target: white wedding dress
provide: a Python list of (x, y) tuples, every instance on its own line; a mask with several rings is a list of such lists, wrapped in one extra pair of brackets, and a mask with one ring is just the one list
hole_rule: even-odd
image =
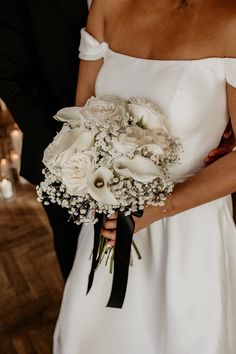
[[(142, 260), (134, 259), (134, 266), (130, 267), (126, 298), (122, 309), (106, 308), (111, 289), (112, 278), (106, 266), (101, 266), (96, 273), (92, 288), (86, 297), (86, 292), (91, 263), (89, 259), (93, 245), (93, 225), (83, 226), (79, 239), (76, 257), (72, 271), (66, 284), (60, 313), (54, 335), (54, 354), (236, 354), (236, 230), (232, 215), (231, 196), (227, 196), (155, 223), (133, 236), (142, 254)], [(151, 99), (156, 103), (168, 118), (172, 134), (182, 139), (184, 150), (180, 165), (172, 170), (172, 176), (176, 182), (181, 182), (202, 168), (204, 158), (210, 150), (218, 145), (229, 118), (227, 109), (226, 82), (236, 88), (236, 59), (211, 58), (195, 60), (150, 60), (133, 57), (112, 51), (106, 43), (100, 43), (83, 29), (79, 56), (85, 60), (95, 60), (104, 57), (104, 63), (99, 73), (96, 83), (96, 95), (115, 95), (125, 98), (133, 96)]]

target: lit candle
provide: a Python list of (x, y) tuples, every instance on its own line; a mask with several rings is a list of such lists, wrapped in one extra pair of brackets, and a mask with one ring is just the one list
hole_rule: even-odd
[(9, 166), (8, 165), (7, 159), (3, 158), (2, 160), (1, 158), (0, 165), (0, 170), (2, 174), (4, 174), (8, 173)]
[(5, 178), (3, 178), (3, 179), (0, 183), (0, 185), (1, 193), (4, 199), (8, 199), (12, 198), (13, 194), (13, 190), (11, 181), (10, 181)]
[(20, 170), (20, 158), (19, 154), (14, 151), (11, 151), (10, 154), (11, 164), (13, 169), (15, 169), (19, 174)]
[(22, 135), (23, 135), (21, 131), (18, 129), (13, 129), (10, 133), (10, 135), (12, 143), (13, 149), (19, 154), (21, 153), (22, 147)]

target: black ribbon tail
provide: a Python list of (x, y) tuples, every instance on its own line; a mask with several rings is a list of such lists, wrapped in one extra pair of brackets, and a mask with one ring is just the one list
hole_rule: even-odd
[(100, 214), (97, 216), (98, 220), (97, 222), (94, 226), (94, 244), (92, 254), (92, 262), (91, 269), (88, 280), (87, 294), (88, 294), (92, 286), (94, 278), (95, 271), (97, 266), (97, 257), (99, 245), (100, 234), (104, 221), (104, 216)]
[[(118, 212), (116, 235), (116, 242), (114, 254), (114, 270), (112, 288), (109, 300), (106, 307), (117, 308), (122, 308), (124, 302), (128, 281), (128, 279), (130, 260), (132, 243), (135, 224), (132, 216), (125, 216), (122, 212)], [(91, 269), (89, 276), (88, 284), (87, 293), (88, 294), (92, 286), (94, 278), (94, 274), (97, 267), (98, 261), (98, 252), (100, 236), (100, 233), (104, 223), (105, 215), (99, 215), (98, 221), (94, 226), (94, 242), (92, 262)], [(140, 217), (142, 216), (143, 212), (141, 211), (134, 214), (135, 216)]]
[(126, 216), (120, 212), (118, 212), (117, 226), (116, 235), (116, 241), (114, 259), (114, 271), (112, 288), (110, 297), (108, 302), (107, 307), (118, 308), (122, 308), (125, 297), (127, 287), (131, 250), (133, 235), (135, 225), (132, 216)]

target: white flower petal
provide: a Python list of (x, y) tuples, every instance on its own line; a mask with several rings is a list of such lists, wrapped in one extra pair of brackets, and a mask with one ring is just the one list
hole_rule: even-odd
[(62, 138), (59, 145), (57, 150), (57, 154), (59, 154), (64, 151), (71, 147), (73, 145), (83, 132), (80, 128), (72, 128), (74, 129), (70, 129)]
[(135, 180), (142, 182), (147, 182), (151, 181), (157, 177), (161, 177), (164, 181), (164, 176), (163, 174), (156, 165), (156, 164), (151, 161), (150, 159), (140, 156), (135, 156), (132, 160), (127, 158), (128, 157), (122, 157), (114, 160), (114, 164), (113, 167), (117, 174), (128, 178), (132, 177)]
[(94, 140), (95, 136), (92, 132), (88, 131), (84, 131), (79, 135), (71, 147), (72, 149), (75, 148), (79, 150), (80, 151), (84, 151), (90, 148), (94, 145)]
[(146, 129), (153, 130), (153, 129), (161, 131), (168, 132), (168, 124), (167, 120), (165, 116), (159, 109), (155, 103), (149, 100), (140, 98), (131, 98), (128, 105), (130, 114), (140, 121), (140, 122)]
[(119, 105), (125, 107), (126, 105), (126, 101), (116, 96), (112, 95), (102, 95), (98, 97), (93, 97), (87, 100), (86, 106), (90, 106), (92, 103), (92, 105), (97, 102), (104, 101), (110, 103), (114, 103), (112, 104)]
[[(79, 152), (83, 152), (92, 147), (94, 143), (94, 136), (91, 132), (85, 131), (76, 136), (75, 132), (74, 131), (74, 136), (70, 136), (69, 139), (64, 141), (64, 144), (61, 144), (60, 147), (57, 152), (57, 156), (56, 160), (60, 165), (64, 163), (72, 154)], [(80, 128), (76, 128), (71, 130), (71, 131), (76, 130)], [(74, 141), (75, 136), (76, 138)]]
[(130, 152), (135, 150), (138, 146), (138, 144), (130, 143), (126, 143), (119, 141), (115, 140), (114, 142), (114, 139), (111, 143), (111, 144), (115, 151), (116, 151), (120, 153), (125, 155)]
[(70, 123), (77, 120), (81, 117), (81, 113), (80, 113), (83, 108), (84, 107), (66, 107), (61, 109), (60, 108), (60, 112), (59, 110), (54, 117), (57, 120), (61, 122), (66, 122)]
[(93, 174), (94, 168), (94, 160), (92, 155), (85, 153), (72, 153), (71, 151), (71, 155), (68, 155), (61, 165), (61, 176), (63, 184), (66, 186), (67, 193), (71, 195), (84, 195), (86, 191), (88, 183), (88, 179), (91, 174)]
[[(113, 178), (113, 172), (108, 169), (104, 167), (99, 167), (95, 172), (93, 176), (89, 179), (88, 184), (88, 192), (91, 196), (93, 198), (97, 201), (108, 205), (118, 205), (118, 203), (116, 199), (107, 186), (107, 185), (111, 178)], [(96, 185), (97, 182), (101, 182), (101, 187), (98, 188)]]
[(156, 144), (146, 144), (148, 145), (144, 145), (149, 149), (147, 150), (152, 151), (153, 154), (157, 156), (163, 155), (164, 153), (163, 149), (158, 145)]

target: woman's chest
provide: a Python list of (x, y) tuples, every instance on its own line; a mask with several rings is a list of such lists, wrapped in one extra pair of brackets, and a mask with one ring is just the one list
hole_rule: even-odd
[(96, 95), (111, 94), (124, 98), (128, 98), (133, 96), (147, 98), (156, 102), (159, 107), (169, 120), (171, 128), (175, 134), (183, 136), (195, 133), (200, 130), (219, 129), (224, 126), (227, 119), (227, 108), (224, 71), (219, 58), (212, 58), (204, 60), (188, 61), (179, 61), (143, 60), (119, 54), (109, 50), (97, 79), (96, 86)]
[(227, 27), (230, 21), (227, 7), (220, 5), (220, 1), (216, 6), (206, 4), (210, 1), (199, 1), (197, 6), (190, 5), (186, 10), (170, 9), (161, 8), (153, 6), (153, 8), (146, 4), (140, 9), (135, 5), (127, 10), (123, 9), (122, 13), (111, 19), (106, 26), (106, 39), (110, 46), (114, 51), (132, 56), (149, 59), (200, 59), (215, 56), (220, 57), (227, 56), (225, 45), (225, 37), (227, 37)]

